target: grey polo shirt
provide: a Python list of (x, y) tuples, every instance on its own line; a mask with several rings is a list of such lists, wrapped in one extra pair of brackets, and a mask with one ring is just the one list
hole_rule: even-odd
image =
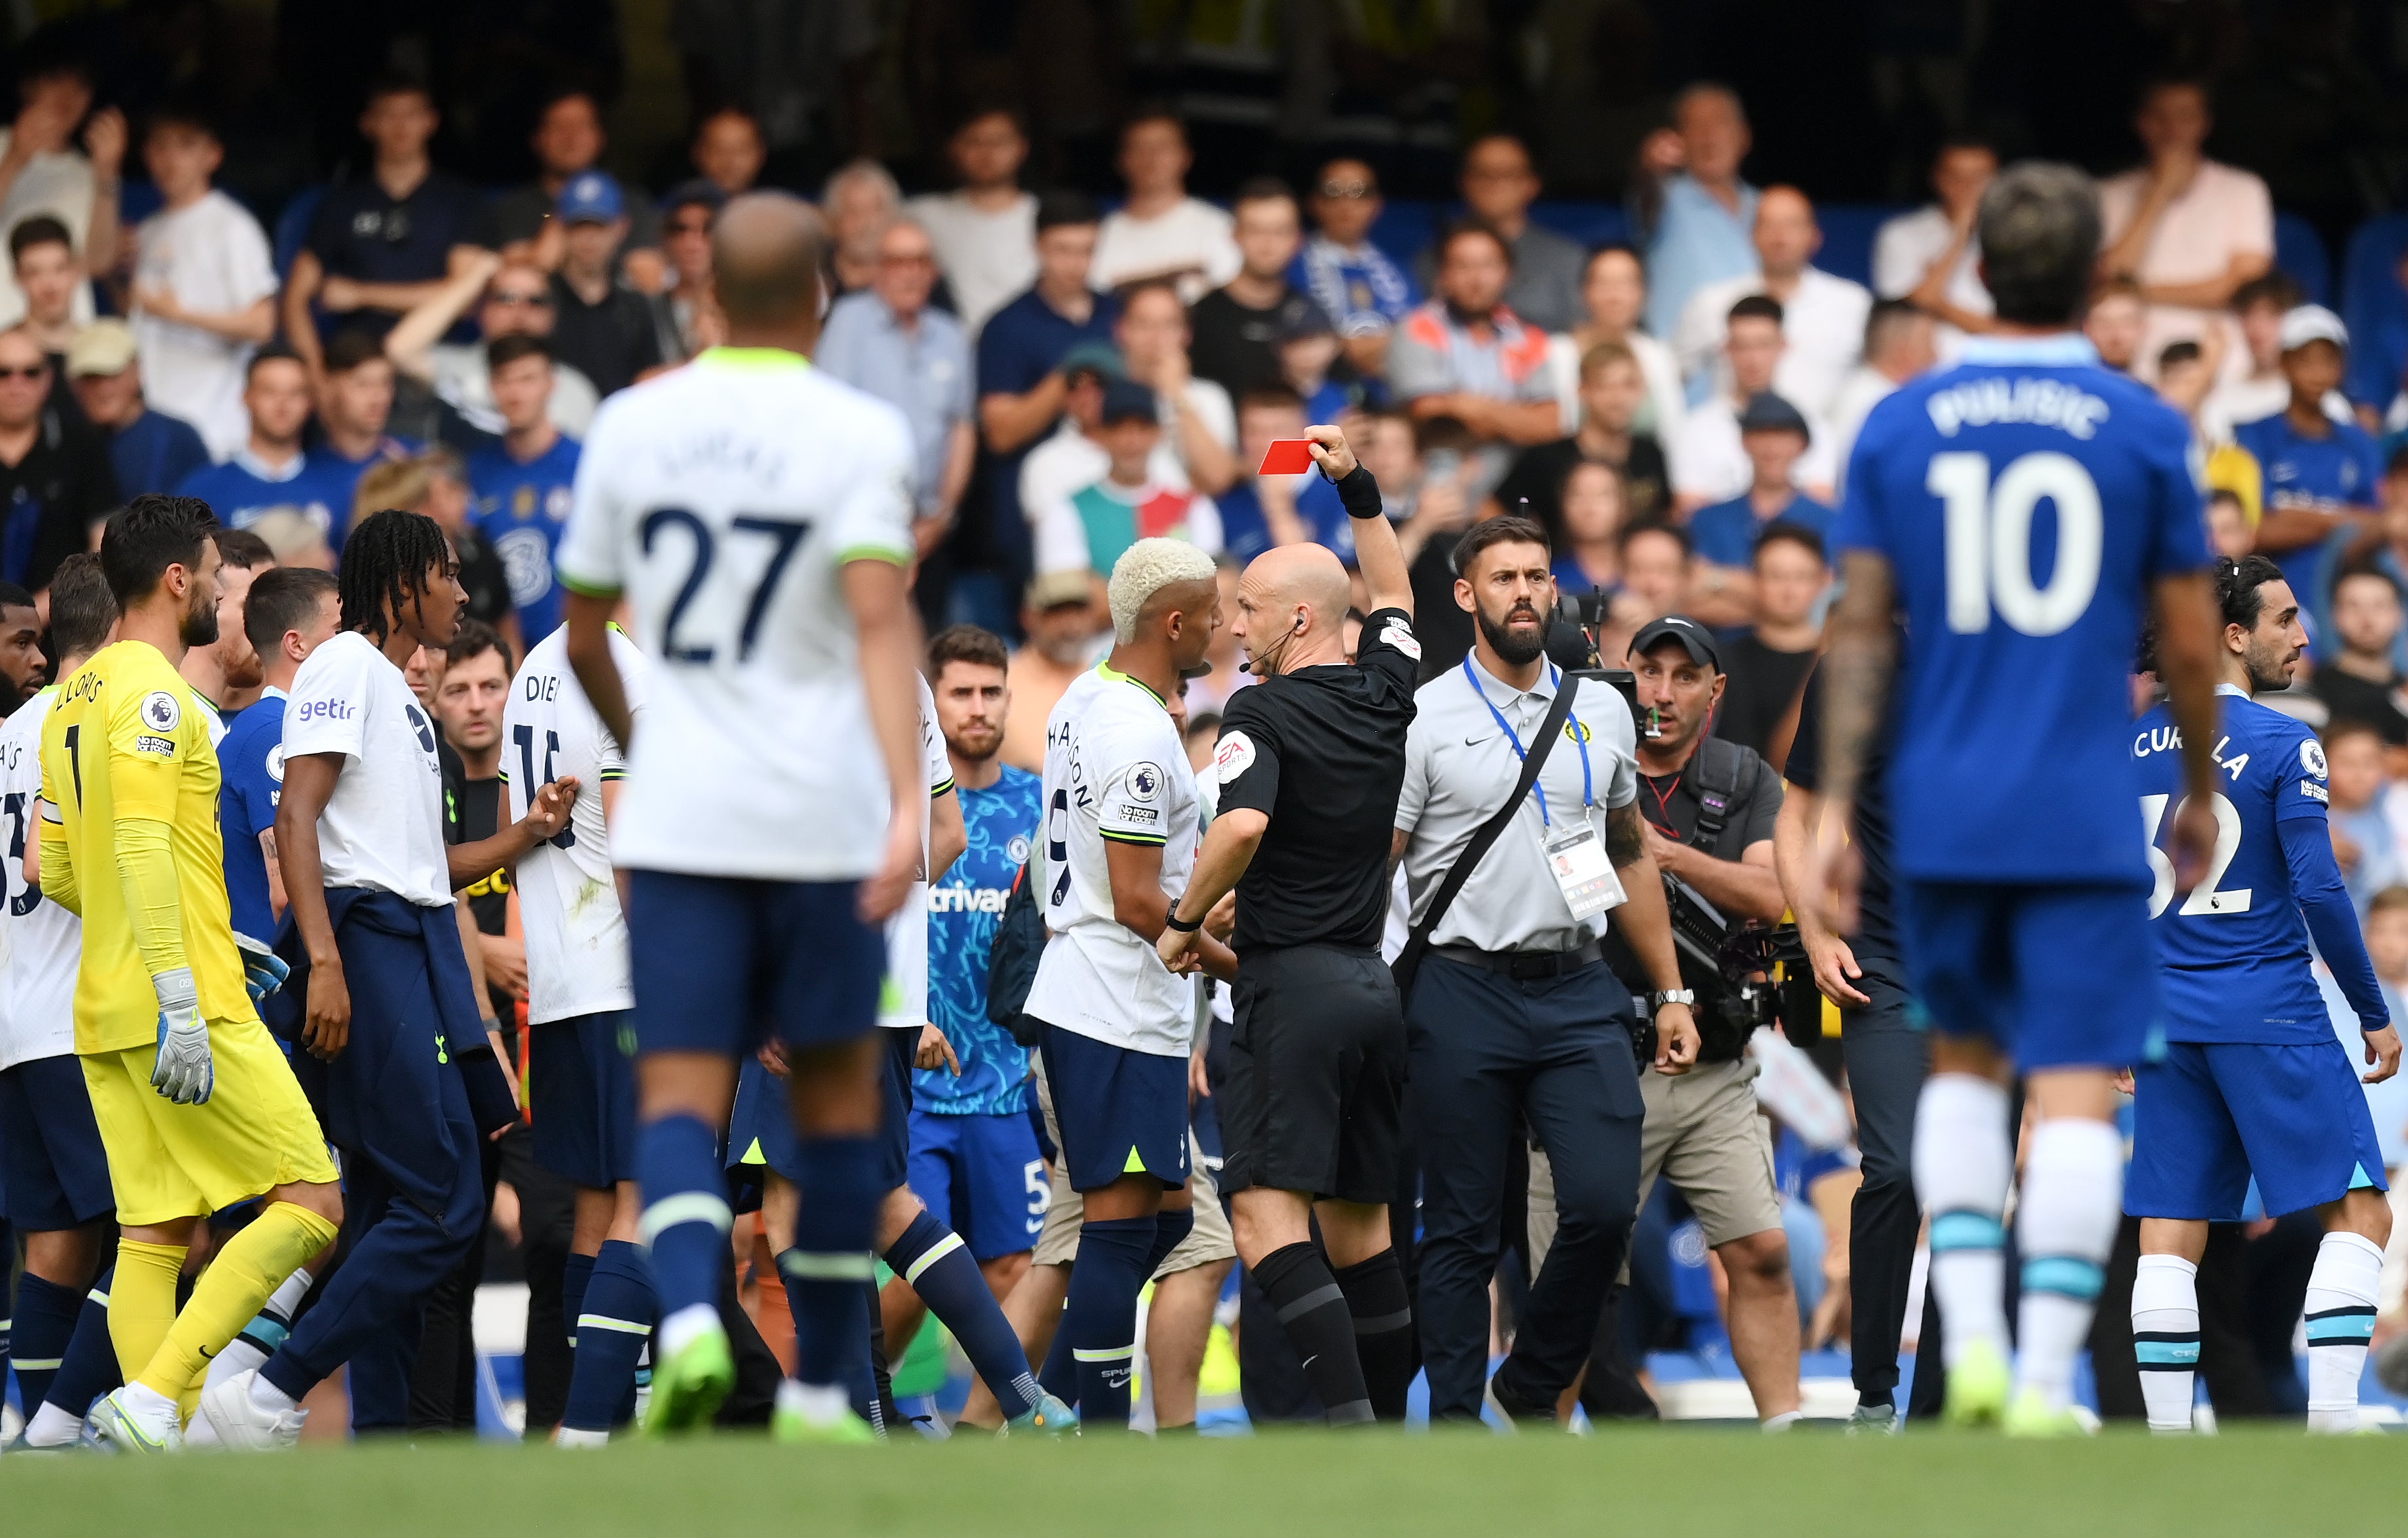
[(972, 361), (966, 335), (955, 317), (935, 308), (923, 308), (912, 330), (904, 329), (893, 309), (874, 291), (863, 290), (840, 298), (830, 310), (813, 361), (830, 376), (899, 407), (909, 421), (913, 434), (917, 466), (916, 508), (923, 517), (937, 513), (953, 428), (974, 410)]
[[(1417, 690), (1396, 826), (1410, 836), (1403, 862), (1416, 922), (1462, 851), (1517, 782), (1522, 762), (1490, 705), (1528, 748), (1554, 701), (1560, 675), (1550, 662), (1533, 690), (1522, 692), (1490, 676), (1474, 656), (1468, 682), (1463, 665), (1451, 669)], [(1543, 854), (1548, 829), (1535, 794), (1526, 794), (1516, 817), (1474, 871), (1432, 937), (1434, 945), (1465, 944), (1485, 950), (1564, 951), (1602, 936), (1608, 925), (1604, 913), (1575, 923)], [(1602, 839), (1608, 809), (1628, 805), (1636, 797), (1635, 729), (1627, 702), (1608, 685), (1582, 679), (1570, 721), (1543, 766), (1538, 787), (1556, 832), (1584, 815)], [(1588, 804), (1584, 805), (1583, 738), (1586, 738)]]

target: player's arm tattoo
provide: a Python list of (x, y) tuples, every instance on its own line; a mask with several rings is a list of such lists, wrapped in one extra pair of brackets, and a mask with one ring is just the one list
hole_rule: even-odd
[(1605, 847), (1610, 862), (1616, 869), (1625, 869), (1636, 863), (1645, 853), (1641, 819), (1635, 801), (1621, 807), (1609, 809), (1607, 816)]
[(1895, 664), (1894, 595), (1892, 571), (1885, 558), (1865, 551), (1851, 551), (1842, 562), (1845, 590), (1829, 618), (1828, 648), (1821, 665), (1825, 675), (1825, 738), (1821, 790), (1829, 802), (1853, 805), (1866, 756), (1881, 721)]

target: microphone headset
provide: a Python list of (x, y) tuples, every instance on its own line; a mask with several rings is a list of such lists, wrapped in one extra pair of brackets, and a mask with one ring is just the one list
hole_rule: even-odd
[(1267, 648), (1264, 656), (1239, 662), (1239, 672), (1253, 675), (1257, 663), (1263, 664), (1265, 671), (1263, 676), (1268, 676), (1273, 670), (1270, 665), (1277, 654), (1272, 648), (1283, 649), (1286, 644), (1305, 628), (1306, 617), (1299, 615), (1290, 632), (1281, 637)]

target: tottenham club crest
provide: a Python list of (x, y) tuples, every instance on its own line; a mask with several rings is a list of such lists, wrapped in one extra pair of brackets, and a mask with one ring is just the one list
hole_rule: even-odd
[(142, 720), (156, 733), (172, 732), (180, 721), (180, 705), (170, 691), (157, 691), (146, 696), (140, 706)]
[(1142, 805), (1154, 804), (1160, 797), (1164, 782), (1164, 773), (1160, 766), (1151, 762), (1140, 762), (1131, 768), (1127, 777), (1128, 796), (1131, 801)]

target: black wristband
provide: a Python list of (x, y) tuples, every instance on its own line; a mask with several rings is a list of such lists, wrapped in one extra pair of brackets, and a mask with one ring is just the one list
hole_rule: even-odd
[(1175, 910), (1166, 916), (1165, 925), (1168, 929), (1182, 933), (1194, 933), (1199, 929), (1201, 920), (1192, 921), (1182, 921), (1177, 916)]
[(1368, 519), (1384, 516), (1384, 507), (1375, 477), (1359, 461), (1354, 469), (1335, 483), (1345, 509), (1352, 519)]

